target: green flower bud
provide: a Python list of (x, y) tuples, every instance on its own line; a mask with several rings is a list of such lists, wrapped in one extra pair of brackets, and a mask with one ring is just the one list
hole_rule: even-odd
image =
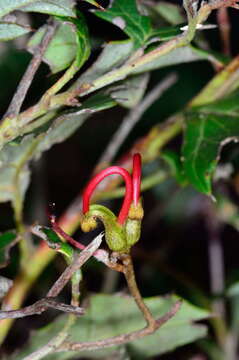
[(136, 220), (128, 219), (126, 223), (126, 235), (127, 245), (129, 248), (133, 246), (139, 239), (141, 234), (141, 222), (140, 220)]
[(90, 232), (91, 228), (88, 224), (92, 223), (98, 219), (104, 224), (105, 230), (105, 238), (108, 246), (112, 251), (121, 252), (128, 252), (129, 249), (127, 245), (126, 236), (126, 231), (125, 226), (120, 225), (117, 221), (117, 219), (113, 212), (107, 208), (101, 205), (91, 205), (89, 211), (85, 215), (81, 225), (83, 231), (88, 230)]

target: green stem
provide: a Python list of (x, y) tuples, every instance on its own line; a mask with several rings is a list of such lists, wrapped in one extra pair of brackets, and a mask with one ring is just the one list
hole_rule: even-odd
[(79, 67), (77, 64), (78, 61), (76, 59), (72, 64), (67, 70), (64, 74), (51, 88), (47, 90), (42, 99), (43, 103), (45, 101), (47, 102), (51, 97), (57, 93), (72, 79), (79, 69)]
[(0, 146), (2, 146), (6, 143), (14, 139), (20, 133), (22, 126), (43, 115), (48, 111), (57, 109), (64, 105), (69, 105), (72, 100), (78, 95), (83, 96), (117, 81), (124, 79), (130, 74), (137, 70), (142, 66), (166, 54), (179, 47), (186, 46), (192, 39), (195, 33), (196, 23), (189, 27), (189, 31), (163, 44), (157, 48), (143, 55), (124, 65), (120, 68), (112, 71), (102, 76), (91, 83), (81, 85), (80, 88), (71, 90), (58, 95), (54, 95), (74, 76), (77, 70), (75, 61), (70, 68), (66, 72), (60, 80), (55, 84), (44, 94), (39, 103), (28, 109), (16, 117), (4, 119), (0, 127)]

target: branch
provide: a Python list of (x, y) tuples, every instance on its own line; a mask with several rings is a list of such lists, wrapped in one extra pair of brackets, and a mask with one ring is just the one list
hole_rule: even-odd
[(231, 27), (230, 20), (227, 8), (222, 8), (218, 10), (217, 15), (218, 22), (220, 34), (221, 36), (222, 45), (223, 49), (223, 53), (226, 55), (230, 55), (231, 54), (230, 37)]
[(161, 327), (175, 315), (179, 310), (181, 306), (181, 302), (178, 300), (166, 314), (159, 318), (155, 320), (155, 326), (156, 327), (152, 328), (148, 326), (140, 330), (135, 331), (130, 333), (120, 335), (106, 339), (93, 342), (64, 342), (58, 347), (57, 351), (74, 351), (91, 350), (95, 350), (113, 346), (118, 345), (125, 344), (132, 341), (142, 338), (153, 333)]
[(144, 302), (139, 291), (135, 278), (134, 270), (132, 262), (131, 256), (127, 254), (122, 254), (116, 253), (115, 255), (116, 259), (122, 260), (124, 271), (123, 271), (128, 284), (129, 290), (146, 321), (147, 325), (146, 327), (140, 330), (130, 333), (124, 334), (106, 339), (93, 342), (74, 342), (64, 342), (58, 347), (57, 351), (81, 351), (86, 349), (89, 350), (95, 350), (113, 346), (127, 343), (134, 340), (139, 339), (145, 336), (152, 334), (162, 326), (168, 321), (177, 313), (181, 306), (181, 301), (176, 302), (168, 312), (164, 315), (158, 319), (154, 319), (150, 311)]
[(77, 104), (76, 97), (80, 96), (84, 96), (117, 81), (124, 79), (130, 74), (144, 65), (166, 54), (179, 47), (185, 46), (191, 42), (196, 30), (196, 24), (188, 30), (188, 31), (161, 45), (157, 48), (147, 53), (128, 62), (119, 68), (111, 71), (95, 80), (91, 83), (84, 83), (77, 88), (77, 81), (71, 90), (55, 95), (73, 76), (77, 70), (75, 61), (62, 77), (58, 80), (56, 84), (46, 92), (38, 103), (20, 114), (16, 117), (10, 118), (4, 118), (0, 127), (0, 147), (17, 137), (24, 126), (39, 117), (52, 110), (58, 109), (65, 105), (71, 106)]
[(15, 93), (7, 110), (3, 118), (10, 118), (14, 117), (18, 115), (25, 98), (28, 90), (31, 85), (33, 79), (42, 61), (45, 52), (53, 36), (56, 29), (56, 24), (49, 24), (46, 29), (45, 34), (40, 44), (35, 50), (33, 57), (29, 64), (27, 69), (20, 82)]
[(79, 268), (91, 257), (101, 244), (103, 235), (101, 232), (80, 254), (75, 255), (75, 258), (72, 264), (69, 265), (54, 284), (48, 292), (46, 298), (38, 301), (34, 304), (19, 310), (0, 311), (0, 319), (4, 319), (11, 318), (9, 319), (19, 318), (36, 314), (40, 314), (45, 311), (50, 307), (52, 307), (58, 310), (79, 315), (84, 314), (84, 310), (76, 306), (67, 305), (55, 302), (52, 298), (55, 298), (62, 290), (67, 283), (72, 277)]
[(56, 297), (62, 290), (67, 283), (78, 269), (80, 269), (84, 263), (88, 261), (88, 260), (100, 246), (102, 241), (103, 233), (101, 233), (79, 254), (75, 255), (75, 259), (72, 264), (69, 265), (61, 275), (52, 287), (47, 293), (47, 297)]
[(142, 102), (132, 109), (124, 119), (118, 130), (112, 138), (109, 144), (103, 153), (99, 160), (99, 165), (97, 168), (109, 165), (115, 156), (120, 147), (132, 129), (141, 118), (142, 116), (153, 103), (178, 80), (176, 74), (173, 73), (169, 75), (151, 90), (142, 101)]
[(148, 329), (150, 329), (154, 332), (157, 328), (157, 323), (153, 316), (151, 312), (144, 302), (136, 282), (134, 270), (131, 255), (124, 255), (122, 257), (124, 268), (124, 273), (127, 283), (129, 290), (135, 301), (138, 307), (142, 313), (148, 326)]
[(42, 299), (31, 305), (18, 310), (2, 311), (0, 311), (0, 319), (14, 319), (26, 317), (26, 316), (39, 315), (46, 311), (49, 308), (53, 308), (56, 310), (58, 310), (66, 313), (70, 313), (78, 316), (80, 315), (84, 315), (85, 311), (83, 308), (62, 303), (57, 302), (52, 298), (48, 297)]

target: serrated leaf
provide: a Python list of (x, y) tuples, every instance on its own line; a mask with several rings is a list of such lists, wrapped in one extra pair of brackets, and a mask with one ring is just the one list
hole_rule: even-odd
[(221, 149), (225, 144), (232, 140), (237, 141), (239, 134), (239, 93), (238, 91), (227, 98), (203, 107), (193, 109), (186, 114), (186, 126), (184, 136), (184, 143), (182, 152), (184, 161), (183, 161), (185, 173), (189, 181), (196, 189), (205, 194), (211, 195), (212, 191), (211, 186), (211, 182), (212, 176), (216, 168), (218, 162)]
[(5, 15), (15, 10), (28, 11), (44, 13), (51, 15), (66, 16), (75, 16), (75, 13), (73, 9), (75, 2), (74, 0), (44, 0), (40, 1), (36, 0), (0, 0), (0, 18)]
[(134, 41), (135, 47), (139, 47), (146, 43), (146, 42), (151, 35), (152, 29), (149, 17), (140, 14), (137, 7), (135, 0), (114, 0), (112, 4), (104, 11), (95, 11), (94, 13), (99, 17), (105, 20), (110, 22), (115, 25), (121, 29)]
[[(104, 295), (101, 294), (90, 297), (90, 307), (88, 308), (84, 317), (77, 319), (70, 331), (69, 336), (70, 341), (86, 342), (94, 341), (130, 332), (141, 329), (145, 326), (145, 322), (134, 301), (131, 297), (122, 296)], [(130, 356), (139, 359), (147, 358), (174, 350), (177, 346), (182, 346), (206, 335), (206, 327), (202, 325), (193, 325), (191, 322), (207, 318), (209, 314), (205, 310), (197, 308), (184, 300), (181, 308), (175, 316), (154, 334), (133, 342), (127, 343), (127, 350)], [(53, 323), (39, 330), (35, 331), (29, 342), (27, 347), (16, 356), (15, 354), (14, 360), (19, 360), (47, 343), (61, 329), (66, 318), (64, 315), (56, 319)], [(53, 354), (46, 357), (47, 360), (56, 360), (77, 359), (80, 357), (89, 358), (99, 358), (113, 353), (118, 348), (114, 347), (95, 351), (68, 352)], [(155, 317), (159, 317), (166, 313), (177, 299), (176, 297), (156, 297), (144, 299)]]
[(8, 265), (9, 261), (9, 254), (11, 247), (12, 247), (16, 244), (17, 240), (17, 236), (16, 233), (9, 231), (2, 234), (0, 234), (0, 268), (6, 267)]
[[(66, 69), (76, 58), (79, 69), (88, 58), (90, 53), (90, 46), (88, 30), (87, 26), (82, 15), (78, 14), (78, 19), (68, 18), (61, 18), (65, 21), (59, 27), (56, 32), (53, 38), (49, 44), (45, 53), (43, 59), (49, 66), (53, 74)], [(41, 42), (44, 35), (46, 31), (46, 26), (44, 25), (34, 34), (28, 43), (28, 50), (34, 53), (35, 50)]]
[(6, 41), (14, 39), (18, 37), (26, 34), (33, 30), (28, 26), (24, 26), (16, 23), (6, 22), (0, 22), (0, 41)]

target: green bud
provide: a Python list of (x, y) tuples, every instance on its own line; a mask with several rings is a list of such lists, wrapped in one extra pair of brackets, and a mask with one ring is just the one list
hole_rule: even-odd
[(129, 248), (133, 246), (139, 239), (141, 234), (141, 221), (139, 220), (133, 220), (128, 218), (127, 222), (126, 223), (126, 234), (127, 244)]
[[(126, 232), (125, 227), (119, 224), (116, 217), (113, 212), (107, 208), (101, 205), (94, 205), (96, 204), (90, 206), (90, 210), (86, 213), (82, 222), (81, 226), (84, 232), (87, 227), (85, 224), (92, 223), (98, 219), (104, 224), (105, 230), (105, 238), (108, 246), (112, 251), (121, 252), (128, 252), (129, 249), (127, 245), (126, 236)], [(89, 226), (89, 231), (92, 229)]]

